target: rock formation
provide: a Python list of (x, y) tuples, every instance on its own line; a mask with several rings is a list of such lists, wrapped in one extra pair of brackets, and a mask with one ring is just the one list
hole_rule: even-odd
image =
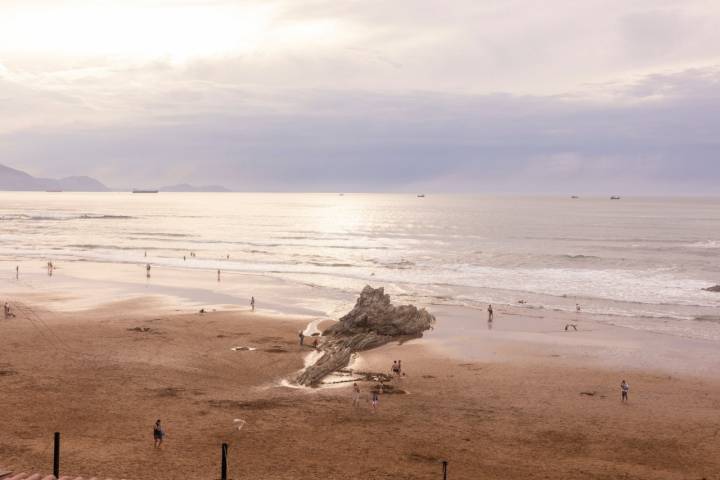
[(353, 309), (335, 324), (324, 331), (322, 336), (327, 338), (320, 347), (324, 354), (317, 362), (300, 373), (297, 379), (298, 384), (309, 386), (317, 386), (325, 376), (347, 366), (353, 353), (374, 348), (393, 341), (421, 337), (423, 332), (431, 328), (436, 318), (424, 309), (419, 309), (412, 305), (392, 306), (389, 295), (385, 294), (383, 288), (374, 289), (369, 286), (365, 286)]
[(716, 285), (711, 287), (705, 288), (702, 290), (713, 292), (720, 292), (720, 285)]

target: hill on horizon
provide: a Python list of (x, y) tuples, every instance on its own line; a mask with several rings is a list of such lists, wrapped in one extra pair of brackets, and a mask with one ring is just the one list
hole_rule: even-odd
[(7, 191), (38, 191), (53, 190), (74, 191), (97, 192), (109, 191), (110, 189), (98, 180), (87, 176), (72, 176), (59, 179), (38, 178), (20, 170), (14, 169), (0, 164), (0, 190)]

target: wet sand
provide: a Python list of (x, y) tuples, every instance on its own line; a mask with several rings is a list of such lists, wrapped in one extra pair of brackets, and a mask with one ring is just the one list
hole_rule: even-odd
[[(493, 329), (472, 352), (455, 336), (445, 335), (441, 326), (424, 340), (386, 346), (359, 356), (358, 369), (388, 371), (393, 359), (401, 358), (407, 375), (392, 385), (407, 394), (381, 395), (379, 410), (373, 414), (368, 403), (371, 384), (362, 383), (362, 406), (352, 409), (350, 387), (314, 390), (281, 387), (279, 383), (301, 368), (310, 349), (298, 346), (296, 333), (314, 317), (268, 315), (238, 311), (175, 314), (156, 298), (125, 300), (79, 312), (45, 310), (19, 305), (16, 319), (0, 320), (0, 388), (2, 392), (0, 466), (21, 470), (50, 471), (54, 430), (63, 434), (62, 471), (68, 474), (136, 479), (218, 477), (220, 443), (229, 442), (231, 478), (359, 478), (440, 479), (442, 459), (450, 461), (450, 478), (595, 478), (657, 479), (716, 478), (720, 467), (720, 426), (717, 422), (720, 383), (715, 376), (672, 372), (650, 366), (628, 369), (622, 349), (605, 345), (618, 332), (599, 327), (592, 333), (555, 338), (554, 325), (565, 320), (546, 312), (548, 333), (537, 333), (546, 323), (513, 327), (498, 314)], [(168, 435), (160, 451), (152, 447), (152, 424), (161, 417)], [(620, 404), (618, 383), (626, 376), (631, 386), (630, 403)], [(439, 325), (452, 318), (452, 312), (439, 312)], [(231, 351), (234, 346), (256, 347), (256, 351)], [(247, 422), (240, 432), (233, 421), (239, 417)]]

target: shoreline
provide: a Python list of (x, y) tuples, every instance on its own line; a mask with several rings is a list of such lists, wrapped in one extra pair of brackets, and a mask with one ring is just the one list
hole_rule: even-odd
[[(422, 304), (438, 317), (438, 325), (418, 341), (437, 352), (471, 360), (498, 361), (516, 357), (525, 361), (553, 359), (544, 353), (550, 351), (584, 365), (600, 364), (645, 371), (649, 369), (674, 374), (682, 373), (713, 378), (720, 376), (720, 360), (714, 340), (680, 336), (675, 331), (663, 332), (659, 323), (654, 331), (628, 325), (623, 317), (561, 311), (518, 305), (495, 305), (496, 319), (489, 331), (484, 310), (463, 306)], [(140, 302), (147, 304), (148, 311), (168, 313), (196, 313), (201, 307), (207, 311), (246, 312), (250, 306), (240, 303), (255, 295), (259, 314), (277, 316), (299, 316), (307, 320), (306, 336), (316, 332), (311, 326), (335, 320), (351, 309), (356, 297), (345, 295), (318, 298), (318, 289), (309, 286), (281, 280), (270, 276), (223, 273), (221, 282), (204, 271), (159, 269), (147, 280), (140, 265), (107, 265), (88, 262), (62, 264), (50, 278), (39, 264), (32, 270), (25, 264), (19, 283), (13, 279), (0, 279), (6, 298), (14, 298), (58, 312), (84, 312), (106, 308), (108, 304), (121, 300), (129, 304)], [(563, 327), (569, 323), (577, 323), (579, 331), (564, 332)], [(714, 327), (720, 332), (720, 326), (706, 321), (708, 330)], [(396, 305), (406, 300), (390, 295)]]

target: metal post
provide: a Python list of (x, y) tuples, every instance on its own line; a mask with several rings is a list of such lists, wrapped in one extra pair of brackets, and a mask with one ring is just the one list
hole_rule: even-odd
[(59, 472), (60, 464), (60, 433), (55, 431), (54, 436), (54, 447), (53, 470), (53, 474), (57, 480), (60, 476)]
[(222, 446), (221, 467), (221, 480), (227, 480), (227, 458), (228, 444), (223, 442)]
[(447, 475), (448, 461), (442, 461), (443, 469), (443, 480), (447, 480)]

